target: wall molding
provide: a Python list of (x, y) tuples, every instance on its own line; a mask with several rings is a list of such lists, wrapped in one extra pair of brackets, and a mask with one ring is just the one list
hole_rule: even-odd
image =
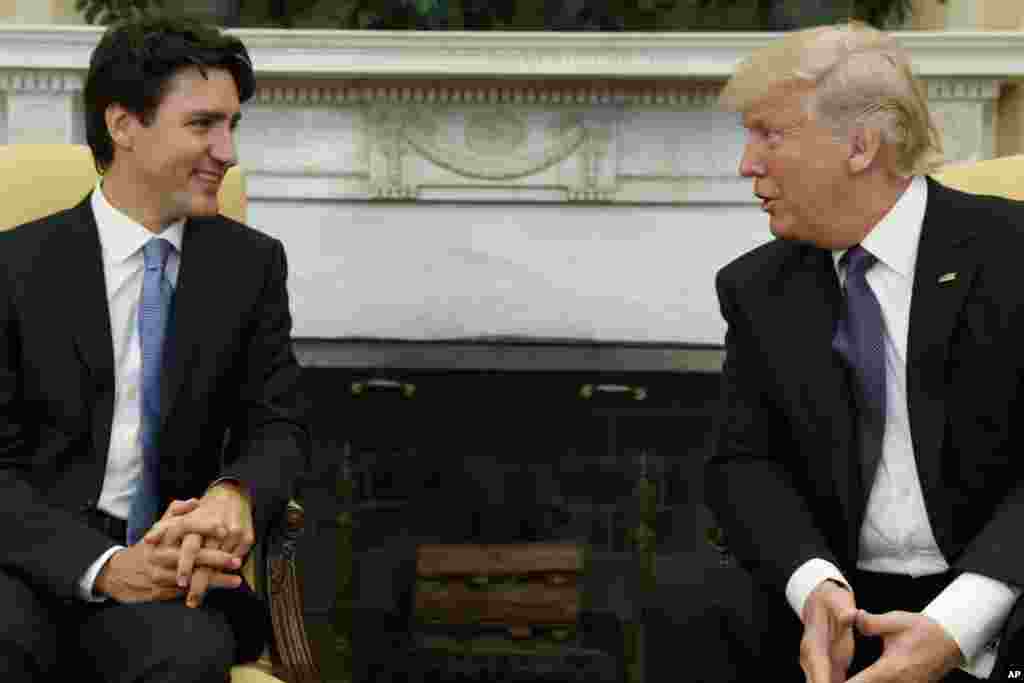
[(966, 100), (973, 101), (998, 99), (1001, 85), (1006, 79), (993, 77), (989, 78), (934, 77), (923, 78), (927, 91), (927, 95), (930, 100)]
[(34, 70), (22, 69), (20, 70), (0, 71), (0, 90), (9, 92), (39, 94), (60, 94), (80, 92), (84, 86), (84, 74), (76, 71), (61, 69), (48, 69)]
[(532, 105), (625, 105), (706, 107), (714, 104), (721, 87), (721, 82), (701, 81), (634, 81), (626, 82), (605, 80), (579, 82), (519, 80), (501, 82), (459, 79), (438, 80), (435, 73), (430, 80), (375, 81), (355, 80), (322, 84), (312, 81), (296, 83), (280, 79), (263, 79), (257, 89), (254, 100), (261, 104), (286, 105), (341, 105), (382, 102), (397, 104), (499, 104)]

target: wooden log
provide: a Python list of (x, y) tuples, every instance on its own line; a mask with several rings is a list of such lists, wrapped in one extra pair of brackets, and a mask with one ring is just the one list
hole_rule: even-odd
[(467, 576), (508, 576), (541, 574), (578, 574), (583, 572), (583, 551), (580, 545), (572, 543), (529, 543), (525, 544), (422, 544), (417, 549), (417, 574), (422, 577)]
[(426, 586), (419, 582), (415, 595), (415, 609), (417, 617), (422, 621), (449, 625), (500, 624), (512, 627), (528, 627), (534, 625), (575, 624), (579, 613), (579, 592), (576, 583), (554, 586), (538, 581), (482, 589), (468, 586), (464, 581), (452, 581), (439, 585)]

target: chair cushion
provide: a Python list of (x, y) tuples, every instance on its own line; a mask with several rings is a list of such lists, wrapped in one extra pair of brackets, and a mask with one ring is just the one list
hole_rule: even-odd
[(997, 195), (1019, 200), (1024, 198), (1024, 155), (1016, 155), (980, 161), (972, 163), (952, 164), (941, 169), (934, 177), (942, 183), (969, 193)]
[(256, 662), (233, 666), (230, 672), (230, 679), (231, 683), (282, 683), (282, 681), (271, 674), (269, 664), (264, 657)]

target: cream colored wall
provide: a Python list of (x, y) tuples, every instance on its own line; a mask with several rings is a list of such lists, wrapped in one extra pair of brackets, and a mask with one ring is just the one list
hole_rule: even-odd
[(991, 30), (1012, 30), (1024, 27), (1024, 5), (1018, 0), (979, 0), (979, 27)]
[(944, 0), (946, 7), (946, 19), (944, 27), (948, 29), (970, 29), (1011, 30), (1024, 27), (1024, 5), (1018, 0)]
[(945, 26), (946, 20), (946, 7), (945, 3), (938, 0), (913, 0), (912, 5), (912, 12), (909, 24), (909, 28), (917, 30), (940, 30)]
[[(1024, 153), (1024, 83), (1010, 83), (1004, 87), (999, 99), (997, 114), (997, 132), (996, 155), (1001, 156)], [(1019, 0), (972, 0), (976, 5), (976, 20), (979, 28), (991, 30), (1024, 30), (1024, 4)]]
[(51, 0), (53, 15), (55, 23), (74, 24), (85, 24), (84, 19), (81, 15), (75, 8), (75, 0)]
[(75, 0), (0, 0), (0, 23), (45, 24), (83, 24), (84, 20), (75, 8)]

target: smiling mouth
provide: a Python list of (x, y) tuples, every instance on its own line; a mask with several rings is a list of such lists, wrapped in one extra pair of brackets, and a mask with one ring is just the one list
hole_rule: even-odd
[(212, 173), (199, 171), (200, 172), (196, 172), (196, 176), (203, 181), (211, 184), (215, 184), (219, 185), (222, 180), (223, 176), (219, 174)]

